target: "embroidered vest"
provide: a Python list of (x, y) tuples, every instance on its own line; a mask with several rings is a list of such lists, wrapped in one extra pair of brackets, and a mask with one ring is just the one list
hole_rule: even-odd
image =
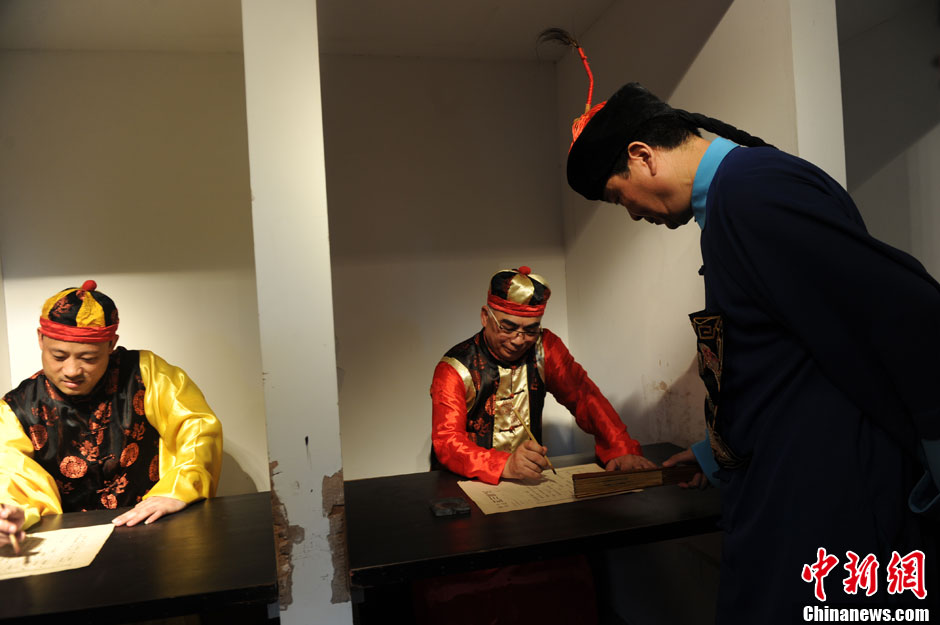
[(41, 371), (23, 382), (3, 398), (13, 411), (33, 445), (35, 460), (55, 479), (65, 512), (134, 506), (159, 479), (159, 435), (146, 419), (144, 412), (145, 387), (140, 375), (139, 353), (119, 347), (111, 354), (106, 372), (90, 394), (80, 397), (63, 396)]
[(736, 469), (746, 466), (751, 459), (747, 456), (739, 455), (723, 440), (721, 422), (718, 415), (718, 408), (720, 403), (724, 340), (723, 333), (723, 317), (704, 310), (688, 315), (696, 335), (699, 373), (706, 387), (705, 410), (705, 419), (711, 448), (717, 464), (724, 469)]
[(528, 437), (519, 420), (525, 419), (537, 439), (542, 440), (542, 414), (546, 392), (544, 381), (544, 354), (541, 336), (522, 359), (511, 365), (497, 361), (485, 345), (482, 331), (470, 339), (459, 344), (446, 353), (442, 360), (454, 368), (464, 381), (467, 412), (467, 431), (471, 440), (481, 447), (511, 452)]

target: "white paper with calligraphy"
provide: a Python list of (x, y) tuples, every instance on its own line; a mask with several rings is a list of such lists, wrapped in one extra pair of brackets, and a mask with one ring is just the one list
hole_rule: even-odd
[(573, 466), (557, 468), (557, 476), (550, 470), (542, 471), (542, 478), (537, 482), (527, 482), (508, 480), (502, 480), (496, 485), (486, 484), (475, 480), (457, 481), (461, 488), (485, 514), (490, 514), (558, 504), (576, 501), (573, 484), (572, 474), (601, 471), (604, 469), (596, 464), (584, 464)]
[(101, 525), (64, 529), (28, 534), (21, 545), (22, 553), (18, 556), (14, 555), (12, 547), (8, 545), (0, 550), (0, 580), (48, 573), (84, 567), (92, 563), (115, 527), (112, 523)]

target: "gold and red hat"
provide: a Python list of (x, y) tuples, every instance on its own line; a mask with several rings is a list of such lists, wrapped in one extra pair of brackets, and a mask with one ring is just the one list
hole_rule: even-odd
[(115, 339), (119, 322), (118, 311), (113, 301), (106, 295), (98, 291), (96, 281), (86, 280), (79, 289), (74, 287), (63, 290), (46, 300), (40, 316), (40, 333), (53, 339), (81, 343), (102, 343)]
[(551, 293), (548, 283), (543, 277), (532, 273), (530, 267), (522, 266), (516, 269), (506, 269), (498, 272), (492, 276), (487, 297), (487, 305), (492, 309), (511, 315), (522, 317), (539, 317), (543, 315)]

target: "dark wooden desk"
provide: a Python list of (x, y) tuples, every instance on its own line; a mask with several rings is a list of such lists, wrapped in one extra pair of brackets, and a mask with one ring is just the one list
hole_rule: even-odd
[[(240, 622), (265, 622), (268, 604), (277, 601), (277, 593), (270, 493), (261, 493), (223, 497), (197, 503), (176, 514), (146, 526), (116, 527), (91, 566), (68, 571), (0, 581), (0, 619), (5, 623), (119, 623), (187, 614), (217, 614), (238, 606), (243, 615), (254, 615)], [(107, 523), (121, 511), (92, 511), (44, 517), (34, 532)]]
[[(464, 496), (457, 483), (459, 477), (445, 470), (351, 481), (345, 482), (345, 509), (351, 591), (354, 603), (363, 603), (379, 589), (423, 578), (670, 539), (715, 531), (720, 511), (720, 499), (717, 489), (686, 490), (673, 486), (653, 488), (640, 492), (485, 516), (472, 502), (470, 516), (435, 518), (427, 505), (435, 497)], [(681, 449), (673, 444), (661, 443), (644, 447), (645, 455), (658, 463)], [(584, 456), (552, 458), (558, 467), (592, 461)]]

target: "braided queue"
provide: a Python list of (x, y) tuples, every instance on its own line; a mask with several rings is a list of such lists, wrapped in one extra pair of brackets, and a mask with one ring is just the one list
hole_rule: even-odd
[(742, 146), (751, 147), (776, 147), (761, 139), (752, 135), (720, 120), (697, 113), (690, 113), (684, 110), (678, 109), (673, 109), (680, 118), (686, 120), (697, 128), (700, 128), (722, 137)]

